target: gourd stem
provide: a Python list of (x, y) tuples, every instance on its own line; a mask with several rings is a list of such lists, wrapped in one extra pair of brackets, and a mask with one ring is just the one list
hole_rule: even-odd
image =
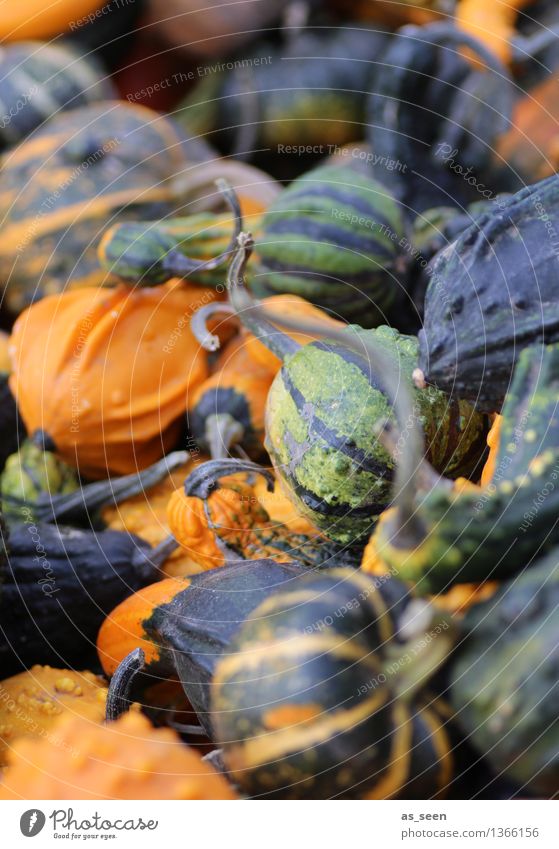
[(424, 537), (424, 529), (414, 509), (414, 500), (417, 489), (419, 470), (424, 459), (423, 436), (413, 398), (407, 386), (393, 360), (375, 340), (371, 332), (358, 333), (350, 326), (343, 329), (338, 329), (324, 323), (308, 319), (302, 320), (286, 316), (279, 317), (271, 314), (262, 307), (254, 306), (253, 311), (258, 312), (271, 322), (275, 322), (295, 332), (319, 336), (337, 342), (366, 358), (381, 380), (391, 402), (402, 434), (406, 434), (406, 449), (398, 461), (394, 484), (395, 492), (393, 504), (396, 508), (399, 521), (398, 536), (402, 542), (409, 536), (413, 542)]
[(230, 447), (242, 441), (244, 434), (244, 428), (241, 423), (234, 419), (232, 415), (227, 413), (213, 414), (206, 420), (205, 427), (205, 437), (210, 453), (212, 460), (219, 460), (229, 457)]
[(235, 191), (224, 179), (220, 178), (215, 182), (234, 215), (234, 230), (229, 244), (225, 250), (215, 258), (205, 261), (193, 260), (177, 249), (168, 252), (161, 262), (161, 267), (169, 274), (169, 278), (174, 277), (183, 277), (193, 272), (216, 269), (227, 261), (231, 254), (235, 250), (237, 237), (242, 229), (242, 214), (239, 201)]
[(76, 521), (86, 518), (89, 514), (110, 503), (117, 504), (152, 487), (161, 481), (173, 470), (185, 464), (190, 456), (188, 451), (178, 451), (170, 454), (151, 466), (138, 473), (88, 484), (72, 493), (54, 496), (46, 492), (41, 494), (32, 508), (35, 516), (38, 520), (47, 522)]
[(235, 458), (227, 458), (216, 460), (210, 460), (196, 468), (186, 479), (184, 483), (184, 490), (186, 495), (200, 498), (206, 500), (209, 496), (219, 485), (220, 478), (242, 472), (246, 472), (261, 475), (266, 479), (268, 492), (273, 492), (275, 484), (275, 479), (273, 474), (263, 467), (253, 462)]
[(203, 306), (196, 311), (191, 320), (190, 324), (190, 328), (194, 336), (198, 342), (206, 351), (213, 352), (220, 349), (221, 345), (219, 337), (208, 330), (207, 321), (215, 316), (215, 314), (220, 314), (231, 316), (235, 316), (236, 312), (233, 306), (227, 303), (214, 302)]
[[(135, 568), (140, 569), (147, 567), (151, 567), (155, 570), (160, 568), (167, 559), (179, 546), (179, 544), (173, 535), (169, 535), (156, 546), (147, 550), (136, 548), (132, 556), (132, 564)], [(157, 580), (157, 575), (154, 574), (153, 581)]]
[(135, 677), (145, 666), (145, 654), (141, 648), (137, 648), (128, 654), (118, 666), (111, 680), (107, 695), (105, 719), (107, 722), (116, 720), (130, 709), (131, 702), (130, 697), (133, 682)]
[(286, 334), (281, 332), (261, 309), (250, 293), (245, 283), (244, 272), (253, 248), (254, 242), (251, 234), (242, 232), (237, 236), (238, 249), (233, 257), (229, 270), (227, 281), (230, 302), (243, 325), (276, 356), (282, 360), (299, 350), (302, 346)]
[(449, 614), (438, 609), (425, 600), (418, 599), (407, 608), (410, 613), (415, 604), (419, 609), (418, 620), (426, 613), (428, 617), (427, 622), (414, 634), (409, 636), (404, 643), (394, 641), (386, 648), (386, 661), (384, 666), (387, 679), (393, 678), (392, 688), (397, 697), (409, 702), (447, 659), (456, 642), (457, 633), (456, 624)]

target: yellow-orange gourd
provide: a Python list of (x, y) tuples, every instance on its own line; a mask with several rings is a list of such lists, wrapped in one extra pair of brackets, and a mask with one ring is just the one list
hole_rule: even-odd
[(84, 718), (65, 716), (53, 728), (57, 739), (37, 741), (21, 740), (16, 743), (0, 785), (0, 799), (39, 799), (52, 800), (75, 799), (166, 799), (170, 800), (197, 799), (235, 800), (236, 795), (226, 779), (201, 759), (199, 754), (182, 743), (176, 733), (166, 728), (155, 729), (143, 715), (132, 711), (109, 725), (92, 725)]
[(23, 737), (35, 739), (50, 738), (53, 726), (62, 715), (79, 716), (93, 723), (104, 721), (107, 686), (104, 679), (88, 671), (80, 672), (37, 665), (0, 683), (0, 766), (4, 766), (9, 752), (16, 741)]

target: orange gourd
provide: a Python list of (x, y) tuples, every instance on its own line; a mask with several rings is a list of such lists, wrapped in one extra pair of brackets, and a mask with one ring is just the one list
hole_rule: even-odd
[[(168, 501), (171, 495), (193, 469), (195, 464), (193, 459), (174, 470), (160, 483), (118, 504), (105, 507), (102, 511), (102, 518), (108, 528), (140, 536), (154, 547), (158, 545), (168, 538), (170, 531), (166, 519)], [(202, 569), (182, 547), (178, 548), (170, 554), (160, 568), (165, 577), (180, 577), (197, 573)], [(200, 457), (195, 462), (203, 462), (204, 458)]]
[(100, 723), (104, 720), (107, 686), (103, 679), (88, 671), (80, 672), (37, 665), (0, 683), (0, 766), (4, 766), (10, 750), (16, 741), (23, 737), (35, 739), (47, 739), (51, 736), (53, 727), (61, 715), (79, 716), (92, 723)]
[(215, 372), (209, 377), (191, 394), (188, 415), (189, 430), (198, 445), (209, 452), (212, 458), (227, 456), (233, 447), (239, 445), (248, 455), (257, 459), (264, 454), (264, 418), (267, 395), (274, 376), (268, 368), (254, 359), (248, 350), (245, 335), (241, 334), (227, 345), (220, 354)]
[(519, 11), (533, 3), (533, 0), (459, 0), (455, 13), (455, 19), (457, 26), (483, 43), (507, 65), (511, 63), (512, 55), (510, 42), (516, 31), (515, 26)]
[(146, 665), (156, 665), (161, 658), (161, 647), (149, 637), (144, 626), (158, 606), (170, 603), (174, 596), (188, 587), (190, 583), (188, 578), (181, 579), (169, 578), (150, 585), (130, 596), (118, 605), (105, 620), (100, 628), (97, 640), (97, 650), (101, 664), (106, 675), (112, 676), (120, 663), (130, 652), (140, 647), (144, 652)]
[(68, 30), (77, 22), (93, 13), (103, 5), (102, 0), (51, 0), (47, 3), (42, 0), (28, 0), (23, 4), (17, 0), (3, 0), (0, 12), (0, 38), (4, 41), (20, 41), (28, 39), (49, 39)]
[(196, 751), (184, 745), (176, 733), (166, 728), (155, 729), (143, 715), (131, 711), (109, 725), (92, 725), (84, 718), (65, 716), (57, 723), (53, 731), (56, 739), (37, 742), (23, 739), (16, 743), (0, 785), (0, 799), (40, 799), (51, 800), (74, 799), (128, 799), (132, 800), (149, 799), (212, 799), (231, 800), (237, 798), (227, 780), (202, 759)]
[(108, 474), (129, 474), (154, 462), (173, 446), (187, 405), (187, 394), (205, 379), (208, 373), (207, 358), (189, 329), (190, 318), (199, 306), (217, 298), (215, 291), (172, 282), (164, 286), (135, 290), (120, 286), (113, 290), (84, 288), (45, 298), (21, 314), (14, 327), (10, 347), (13, 370), (10, 385), (29, 433), (36, 434), (47, 447), (51, 442), (59, 456), (87, 477), (102, 477)]

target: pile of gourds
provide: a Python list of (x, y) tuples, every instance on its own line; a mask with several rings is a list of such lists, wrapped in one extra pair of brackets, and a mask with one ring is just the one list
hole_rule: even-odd
[[(7, 4), (0, 80), (0, 284), (3, 290), (0, 342), (0, 799), (193, 798), (397, 799), (555, 797), (559, 792), (557, 746), (559, 551), (559, 299), (556, 284), (559, 219), (555, 4), (525, 1), (434, 0), (266, 5), (242, 27), (216, 5), (202, 18), (189, 1), (174, 2), (172, 29), (153, 0), (142, 19), (186, 61), (208, 62), (209, 72), (175, 73), (175, 109), (156, 111), (123, 86), (127, 78), (90, 2), (33, 14)], [(132, 10), (112, 19), (135, 50), (143, 49)], [(536, 103), (547, 117), (534, 145), (524, 132)]]

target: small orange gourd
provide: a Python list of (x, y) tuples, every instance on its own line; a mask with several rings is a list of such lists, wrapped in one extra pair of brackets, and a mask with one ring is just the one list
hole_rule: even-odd
[(0, 766), (4, 766), (10, 750), (16, 741), (23, 737), (35, 739), (49, 738), (54, 725), (62, 715), (79, 716), (92, 723), (100, 723), (104, 720), (107, 689), (104, 679), (88, 671), (80, 672), (37, 665), (1, 682), (0, 687)]
[(21, 740), (16, 743), (0, 785), (0, 799), (46, 799), (51, 800), (74, 799), (166, 799), (170, 800), (197, 799), (212, 799), (231, 800), (237, 798), (227, 780), (202, 759), (196, 751), (184, 745), (176, 733), (166, 728), (155, 729), (143, 715), (132, 711), (109, 725), (92, 725), (85, 718), (65, 716), (53, 728), (53, 738), (39, 741)]
[(216, 370), (191, 394), (188, 415), (189, 430), (195, 441), (215, 459), (227, 456), (232, 448), (239, 446), (251, 457), (258, 459), (264, 455), (264, 416), (267, 397), (274, 375), (266, 366), (253, 359), (247, 346), (245, 334), (240, 334), (223, 349), (218, 359)]
[(516, 31), (515, 26), (519, 11), (531, 4), (535, 0), (479, 0), (459, 0), (455, 13), (455, 19), (457, 26), (483, 43), (507, 65), (511, 63), (512, 58), (511, 41)]
[(13, 368), (10, 384), (28, 431), (85, 476), (92, 477), (132, 473), (153, 463), (174, 445), (186, 406), (188, 393), (204, 380), (208, 373), (207, 358), (190, 331), (189, 321), (198, 306), (218, 297), (214, 291), (172, 282), (161, 287), (133, 290), (121, 285), (113, 290), (84, 288), (45, 298), (28, 309), (16, 320), (11, 339), (11, 356)]
[[(154, 548), (168, 538), (170, 532), (167, 521), (167, 505), (170, 497), (193, 469), (196, 462), (202, 462), (207, 458), (199, 457), (196, 461), (192, 460), (172, 471), (163, 481), (118, 504), (107, 506), (102, 511), (102, 518), (108, 528), (140, 536)], [(161, 567), (162, 574), (168, 577), (178, 577), (198, 573), (202, 569), (182, 547), (177, 547), (167, 558)]]

